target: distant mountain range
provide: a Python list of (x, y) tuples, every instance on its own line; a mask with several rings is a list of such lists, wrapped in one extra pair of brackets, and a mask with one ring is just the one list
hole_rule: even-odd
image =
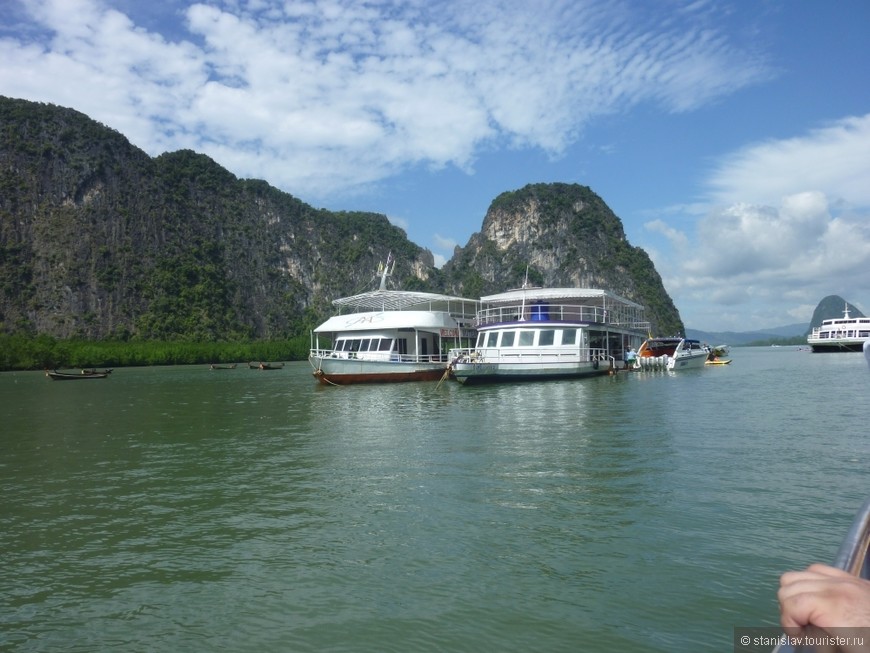
[(810, 333), (812, 329), (820, 325), (824, 319), (838, 318), (843, 316), (844, 307), (848, 306), (850, 317), (864, 317), (863, 313), (853, 305), (837, 295), (829, 295), (820, 301), (815, 310), (810, 324), (800, 323), (748, 332), (709, 332), (686, 328), (686, 337), (703, 341), (711, 345), (726, 344), (738, 346), (763, 341), (804, 337)]
[(712, 345), (725, 344), (737, 346), (744, 345), (754, 342), (797, 337), (806, 335), (807, 329), (806, 323), (800, 323), (766, 329), (762, 331), (736, 332), (731, 331), (719, 332), (708, 332), (686, 328), (686, 336)]

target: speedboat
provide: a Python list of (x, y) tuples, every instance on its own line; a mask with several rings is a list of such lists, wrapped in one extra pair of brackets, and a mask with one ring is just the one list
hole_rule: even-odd
[(313, 375), (323, 384), (331, 385), (438, 380), (446, 374), (449, 348), (463, 346), (473, 342), (474, 333), (473, 323), (479, 303), (475, 300), (441, 294), (386, 289), (386, 281), (396, 266), (391, 254), (386, 264), (379, 266), (379, 289), (332, 301), (340, 311), (312, 331), (312, 345), (308, 359), (314, 370)]
[(812, 352), (860, 352), (865, 344), (870, 338), (870, 317), (850, 317), (849, 307), (846, 303), (844, 310), (844, 314), (842, 318), (825, 319), (820, 326), (814, 328), (807, 338), (807, 343), (811, 346)]
[(644, 308), (639, 304), (600, 289), (565, 288), (523, 288), (483, 297), (477, 319), (477, 339), (475, 347), (450, 351), (450, 371), (456, 380), (466, 385), (507, 381), (525, 381), (592, 376), (624, 369), (625, 354), (640, 343), (650, 324), (643, 319)]
[(710, 349), (697, 340), (683, 338), (678, 337), (667, 337), (649, 338), (643, 343), (638, 351), (635, 366), (641, 369), (665, 369), (671, 371), (703, 367), (708, 359)]

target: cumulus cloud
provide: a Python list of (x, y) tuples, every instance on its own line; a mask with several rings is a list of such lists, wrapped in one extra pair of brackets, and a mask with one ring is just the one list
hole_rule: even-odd
[(438, 234), (437, 232), (434, 236), (434, 242), (437, 247), (442, 250), (451, 251), (455, 248), (458, 244), (455, 239), (445, 237)]
[(761, 81), (770, 74), (763, 60), (725, 40), (698, 11), (676, 14), (668, 24), (636, 20), (645, 3), (549, 2), (411, 2), (402, 0), (361, 3), (354, 0), (264, 0), (160, 4), (166, 15), (181, 14), (184, 23), (161, 27), (153, 10), (135, 12), (126, 0), (32, 0), (15, 6), (27, 15), (30, 30), (8, 28), (0, 33), (0, 88), (4, 94), (72, 106), (117, 129), (151, 154), (186, 147), (208, 154), (240, 176), (262, 177), (295, 194), (314, 200), (378, 182), (410, 166), (453, 167), (470, 172), (481, 149), (494, 146), (538, 148), (555, 155), (565, 150), (594, 118), (650, 102), (669, 112), (688, 111), (743, 86)]
[(684, 259), (656, 260), (662, 267), (666, 286), (682, 307), (691, 306), (696, 319), (722, 325), (733, 319), (735, 328), (747, 329), (746, 325), (775, 326), (795, 321), (809, 321), (815, 306), (824, 296), (835, 293), (857, 302), (870, 291), (870, 277), (865, 273), (870, 265), (870, 212), (866, 209), (832, 214), (830, 197), (820, 191), (806, 191), (784, 197), (777, 207), (742, 203), (713, 211), (699, 222), (691, 245), (692, 253)]
[[(695, 328), (744, 330), (810, 320), (816, 304), (827, 295), (838, 294), (857, 304), (870, 293), (870, 201), (870, 114), (843, 118), (791, 138), (754, 143), (723, 156), (706, 181), (707, 194), (702, 203), (667, 209), (667, 217), (645, 223), (646, 231), (666, 236), (668, 250), (649, 250), (669, 292), (682, 311), (693, 316)], [(690, 230), (677, 229), (673, 224), (691, 224)]]
[(808, 190), (821, 190), (830, 196), (855, 205), (870, 206), (870, 155), (870, 113), (862, 116), (847, 117), (798, 137), (753, 144), (724, 158), (709, 179), (710, 199), (721, 204), (727, 204), (737, 201), (759, 204), (775, 203), (784, 196)]

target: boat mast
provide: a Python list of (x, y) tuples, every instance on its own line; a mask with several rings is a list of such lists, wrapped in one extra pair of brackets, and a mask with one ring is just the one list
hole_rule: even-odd
[(525, 307), (526, 291), (528, 287), (528, 271), (529, 267), (527, 263), (524, 279), (522, 286), (523, 294), (522, 292), (521, 309), (519, 319), (520, 322), (525, 321)]
[(380, 283), (379, 290), (386, 290), (386, 279), (393, 274), (395, 266), (395, 260), (390, 252), (388, 255), (386, 264), (380, 263), (378, 267), (378, 274), (380, 277)]

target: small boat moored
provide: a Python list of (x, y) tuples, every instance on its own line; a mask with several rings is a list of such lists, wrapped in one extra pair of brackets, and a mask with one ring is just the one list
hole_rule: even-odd
[(814, 328), (807, 338), (807, 342), (814, 353), (835, 352), (861, 352), (864, 345), (870, 338), (870, 317), (850, 317), (849, 307), (846, 303), (844, 310), (844, 314), (842, 318), (825, 319), (820, 326)]
[(284, 363), (253, 362), (249, 362), (249, 369), (266, 370), (276, 370), (284, 368)]
[(665, 369), (669, 371), (698, 368), (704, 367), (711, 350), (699, 341), (676, 336), (676, 337), (647, 338), (638, 350), (635, 367), (641, 369)]
[(731, 359), (727, 358), (723, 358), (729, 353), (730, 349), (727, 345), (720, 345), (709, 348), (708, 358), (705, 362), (706, 365), (726, 365), (731, 363)]
[(78, 373), (66, 372), (62, 372), (55, 370), (50, 370), (46, 369), (45, 373), (47, 377), (53, 380), (73, 380), (96, 379), (103, 379), (108, 377), (112, 370), (108, 369), (102, 371), (98, 371), (94, 369), (83, 369)]

